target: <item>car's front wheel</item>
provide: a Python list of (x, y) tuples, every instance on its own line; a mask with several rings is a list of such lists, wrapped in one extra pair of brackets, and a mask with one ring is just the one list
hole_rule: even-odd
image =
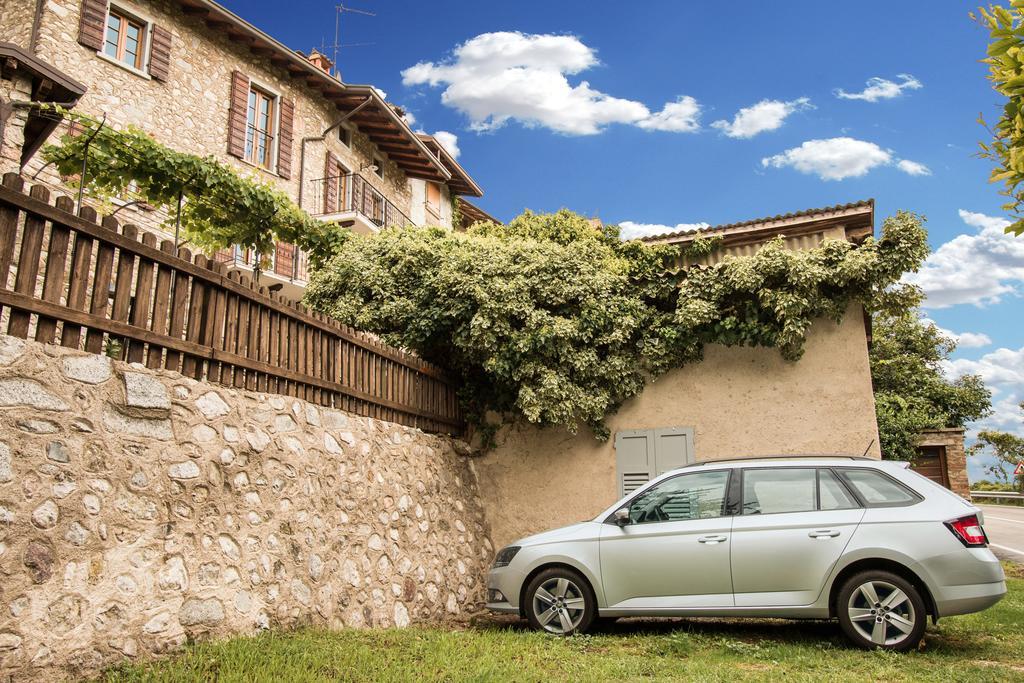
[(562, 567), (554, 567), (542, 571), (528, 583), (525, 594), (525, 610), (527, 618), (532, 627), (556, 635), (563, 636), (585, 631), (592, 625), (597, 613), (596, 599), (589, 585), (578, 572)]
[(925, 632), (927, 618), (925, 604), (918, 590), (901, 576), (881, 570), (872, 570), (859, 573), (848, 580), (837, 595), (836, 610), (841, 627), (847, 637), (858, 646), (870, 649), (909, 650), (917, 646)]

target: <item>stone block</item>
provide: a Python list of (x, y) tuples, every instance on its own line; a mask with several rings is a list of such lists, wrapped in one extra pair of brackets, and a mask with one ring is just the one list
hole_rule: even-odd
[(0, 335), (0, 366), (5, 366), (10, 365), (16, 361), (24, 354), (26, 347), (26, 341), (18, 338), (6, 335)]
[(13, 480), (13, 470), (11, 452), (8, 446), (4, 443), (0, 441), (0, 484), (4, 484)]
[(160, 419), (140, 418), (125, 415), (109, 407), (103, 415), (104, 425), (108, 430), (116, 433), (155, 439), (165, 441), (173, 439), (173, 432), (170, 419)]
[(28, 407), (50, 411), (65, 411), (69, 409), (68, 404), (37, 381), (24, 378), (9, 378), (0, 380), (0, 407)]
[(197, 399), (195, 403), (197, 408), (206, 419), (212, 419), (226, 415), (231, 411), (230, 407), (220, 396), (216, 391), (209, 391)]
[(127, 406), (133, 408), (170, 410), (171, 405), (170, 398), (166, 386), (157, 378), (149, 374), (137, 372), (125, 372), (124, 381)]
[(69, 378), (83, 383), (95, 385), (107, 381), (112, 375), (112, 362), (108, 356), (89, 354), (91, 355), (65, 357), (62, 361), (62, 370), (64, 375)]
[(197, 598), (190, 598), (183, 603), (179, 612), (179, 622), (184, 626), (214, 626), (224, 620), (224, 612), (222, 603), (216, 598), (201, 599)]

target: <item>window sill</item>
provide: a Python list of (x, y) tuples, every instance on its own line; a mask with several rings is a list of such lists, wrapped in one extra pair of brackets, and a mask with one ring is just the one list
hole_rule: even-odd
[(122, 69), (147, 80), (153, 80), (149, 74), (145, 72), (108, 55), (102, 51), (98, 51), (96, 54), (99, 58)]
[(236, 157), (241, 163), (251, 168), (261, 172), (275, 177), (276, 178), (280, 178), (279, 174), (276, 171), (276, 169), (272, 169), (262, 166), (241, 157)]

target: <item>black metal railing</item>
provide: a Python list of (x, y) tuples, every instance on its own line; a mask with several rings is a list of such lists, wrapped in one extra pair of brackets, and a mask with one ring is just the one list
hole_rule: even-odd
[(382, 193), (374, 187), (359, 174), (352, 173), (310, 180), (312, 208), (310, 212), (312, 216), (324, 216), (347, 212), (358, 212), (379, 227), (402, 226), (412, 224), (412, 220)]
[[(304, 283), (308, 281), (308, 259), (306, 253), (293, 245), (282, 243), (276, 243), (273, 252), (264, 257), (261, 270), (287, 279), (294, 282)], [(224, 264), (229, 267), (244, 269), (250, 269), (255, 267), (257, 259), (255, 252), (250, 249), (244, 249), (236, 246), (231, 248), (218, 251), (214, 256), (214, 261)]]

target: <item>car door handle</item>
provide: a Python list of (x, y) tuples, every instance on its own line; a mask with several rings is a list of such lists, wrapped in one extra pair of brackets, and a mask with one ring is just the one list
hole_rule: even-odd
[(839, 536), (841, 532), (834, 530), (817, 530), (809, 533), (809, 537), (814, 538), (834, 538)]
[(708, 536), (700, 537), (697, 539), (699, 543), (708, 544), (716, 544), (724, 541), (728, 538), (723, 535), (716, 535), (712, 536)]

